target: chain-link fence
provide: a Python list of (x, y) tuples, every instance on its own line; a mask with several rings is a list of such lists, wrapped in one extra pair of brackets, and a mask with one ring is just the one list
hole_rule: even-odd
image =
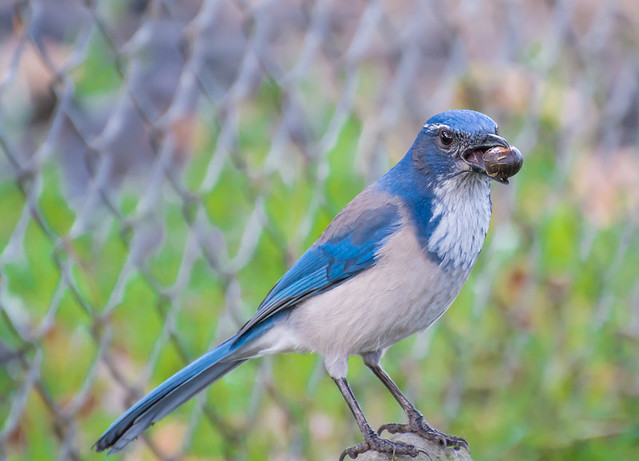
[[(629, 459), (639, 452), (639, 9), (635, 1), (416, 1), (84, 0), (1, 2), (0, 20), (0, 459), (102, 459), (90, 447), (105, 428), (142, 394), (242, 326), (277, 279), (348, 200), (402, 157), (427, 117), (450, 108), (475, 108), (499, 121), (501, 133), (525, 154), (525, 166), (509, 187), (493, 186), (494, 213), (488, 240), (473, 275), (458, 300), (434, 328), (392, 348), (383, 364), (437, 427), (467, 437), (476, 459)], [(341, 397), (314, 356), (284, 356), (247, 363), (149, 431), (121, 456), (127, 459), (331, 459), (361, 437)], [(377, 381), (354, 358), (349, 377), (369, 419), (376, 425), (402, 419), (401, 411)]]

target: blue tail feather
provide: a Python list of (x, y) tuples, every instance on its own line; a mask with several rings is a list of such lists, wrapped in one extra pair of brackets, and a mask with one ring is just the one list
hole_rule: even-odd
[(235, 359), (231, 356), (244, 344), (233, 344), (237, 338), (233, 337), (227, 341), (204, 355), (169, 378), (140, 400), (108, 428), (94, 445), (97, 451), (102, 451), (110, 448), (109, 454), (115, 453), (121, 450), (150, 425), (158, 421), (212, 383), (243, 363), (246, 359)]

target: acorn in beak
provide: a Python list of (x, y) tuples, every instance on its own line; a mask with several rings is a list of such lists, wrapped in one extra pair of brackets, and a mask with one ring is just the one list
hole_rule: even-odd
[(489, 177), (501, 183), (508, 184), (508, 178), (513, 176), (520, 170), (523, 163), (523, 159), (520, 152), (516, 147), (512, 146), (503, 138), (499, 136), (491, 134), (484, 138), (481, 143), (472, 146), (464, 151), (461, 157), (474, 171), (486, 174)]

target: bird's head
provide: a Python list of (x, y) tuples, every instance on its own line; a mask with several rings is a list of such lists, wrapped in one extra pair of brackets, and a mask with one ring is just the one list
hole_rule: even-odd
[(422, 130), (413, 149), (413, 159), (417, 169), (444, 179), (462, 175), (477, 175), (481, 177), (490, 178), (502, 183), (508, 183), (508, 178), (517, 173), (522, 166), (522, 156), (518, 149), (511, 145), (503, 138), (498, 135), (497, 126), (493, 120), (482, 113), (470, 110), (451, 110), (434, 116), (427, 121)]

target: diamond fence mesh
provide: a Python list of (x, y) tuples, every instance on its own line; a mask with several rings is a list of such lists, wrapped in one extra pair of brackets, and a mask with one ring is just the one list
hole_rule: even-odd
[[(475, 108), (498, 120), (501, 132), (525, 154), (525, 166), (509, 187), (493, 186), (494, 213), (488, 240), (472, 277), (453, 307), (432, 329), (396, 345), (385, 357), (384, 365), (436, 427), (467, 437), (477, 459), (629, 459), (639, 451), (639, 9), (633, 1), (483, 2), (226, 0), (3, 1), (0, 10), (0, 459), (103, 459), (90, 448), (102, 431), (143, 393), (231, 334), (248, 319), (269, 289), (347, 201), (402, 157), (427, 117), (448, 108)], [(249, 362), (154, 427), (122, 455), (121, 459), (332, 459), (360, 437), (343, 401), (314, 356), (283, 356)], [(402, 418), (401, 410), (355, 358), (348, 375), (369, 419), (376, 425)]]

